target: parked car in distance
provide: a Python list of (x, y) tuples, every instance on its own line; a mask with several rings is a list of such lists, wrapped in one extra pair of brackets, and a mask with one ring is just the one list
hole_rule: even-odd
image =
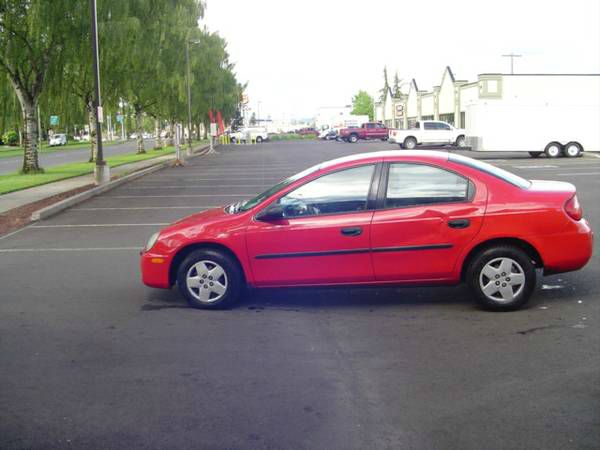
[(178, 221), (151, 236), (141, 255), (142, 281), (149, 286), (166, 289), (176, 284), (191, 306), (201, 308), (222, 308), (235, 302), (247, 286), (266, 287), (340, 285), (454, 285), (465, 282), (481, 305), (491, 310), (512, 310), (524, 305), (535, 289), (537, 272), (547, 275), (581, 269), (592, 255), (592, 230), (585, 219), (573, 184), (557, 181), (529, 181), (492, 165), (463, 156), (434, 151), (388, 152), (354, 155), (319, 164), (288, 178), (252, 199), (198, 213)]
[(354, 143), (358, 142), (358, 140), (388, 140), (388, 128), (384, 125), (380, 123), (368, 122), (359, 127), (342, 128), (339, 133), (340, 139), (347, 142)]
[(334, 140), (336, 139), (338, 135), (336, 130), (332, 128), (330, 129), (326, 129), (320, 132), (318, 136), (319, 139), (328, 140)]
[(312, 135), (310, 134), (317, 136), (319, 135), (319, 132), (314, 128), (301, 128), (295, 133), (302, 135)]
[(255, 141), (256, 143), (260, 143), (269, 139), (268, 130), (264, 127), (247, 127), (234, 132), (230, 132), (229, 135), (232, 143), (241, 142), (245, 142), (249, 139)]
[(66, 134), (55, 134), (50, 137), (49, 142), (49, 146), (59, 146), (66, 145), (67, 143), (67, 138)]
[(456, 128), (446, 122), (430, 120), (417, 121), (413, 127), (406, 130), (400, 129), (390, 129), (388, 141), (399, 144), (401, 148), (410, 149), (414, 149), (420, 145), (454, 145), (458, 147), (465, 147), (466, 143), (465, 138), (465, 130)]

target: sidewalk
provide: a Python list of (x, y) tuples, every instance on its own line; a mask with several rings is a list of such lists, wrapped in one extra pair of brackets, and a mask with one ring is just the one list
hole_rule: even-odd
[[(0, 195), (0, 215), (10, 210), (47, 199), (73, 190), (94, 184), (94, 173), (54, 182), (6, 194)], [(151, 167), (160, 164), (166, 163), (175, 160), (175, 153), (168, 155), (115, 167), (110, 169), (111, 173), (111, 179), (119, 178), (125, 175)], [(199, 152), (206, 150), (209, 146), (204, 143), (194, 148), (195, 153), (191, 158), (199, 155)]]

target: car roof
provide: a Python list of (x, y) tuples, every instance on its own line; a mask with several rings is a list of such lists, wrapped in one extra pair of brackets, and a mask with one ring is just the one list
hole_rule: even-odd
[(442, 162), (448, 160), (448, 153), (440, 151), (410, 150), (403, 150), (399, 151), (385, 151), (371, 152), (351, 155), (338, 158), (321, 163), (318, 170), (320, 170), (340, 165), (344, 165), (348, 163), (373, 161), (387, 159), (414, 159), (435, 161)]

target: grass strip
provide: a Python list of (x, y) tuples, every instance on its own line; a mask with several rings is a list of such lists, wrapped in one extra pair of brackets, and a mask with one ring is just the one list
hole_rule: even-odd
[[(77, 162), (46, 168), (44, 173), (34, 174), (23, 174), (17, 173), (0, 175), (0, 195), (41, 185), (57, 181), (71, 178), (91, 173), (93, 174), (95, 163), (83, 162)], [(175, 147), (167, 147), (161, 150), (147, 150), (147, 153), (139, 154), (135, 153), (111, 156), (105, 159), (107, 163), (110, 167), (114, 167), (155, 158), (174, 153)]]

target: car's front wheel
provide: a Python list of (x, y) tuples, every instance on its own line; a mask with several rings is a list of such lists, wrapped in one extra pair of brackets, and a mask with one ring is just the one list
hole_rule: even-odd
[(354, 134), (352, 134), (348, 139), (350, 143), (356, 143), (358, 140), (358, 136)]
[(403, 143), (403, 147), (410, 150), (415, 149), (417, 145), (417, 140), (413, 137), (407, 137), (404, 141)]
[(236, 261), (226, 254), (212, 249), (194, 251), (188, 255), (178, 268), (177, 275), (177, 283), (180, 291), (191, 307), (206, 309), (221, 309), (231, 306), (239, 297), (243, 287), (244, 279), (240, 268)]
[(256, 138), (256, 142), (258, 143), (262, 143), (263, 142), (263, 138), (261, 136), (257, 136)]
[(497, 311), (506, 311), (518, 309), (526, 303), (534, 291), (536, 283), (536, 274), (535, 267), (530, 257), (522, 249), (512, 246), (495, 246), (487, 249), (476, 255), (469, 265), (466, 275), (466, 281), (481, 306), (487, 309)]

